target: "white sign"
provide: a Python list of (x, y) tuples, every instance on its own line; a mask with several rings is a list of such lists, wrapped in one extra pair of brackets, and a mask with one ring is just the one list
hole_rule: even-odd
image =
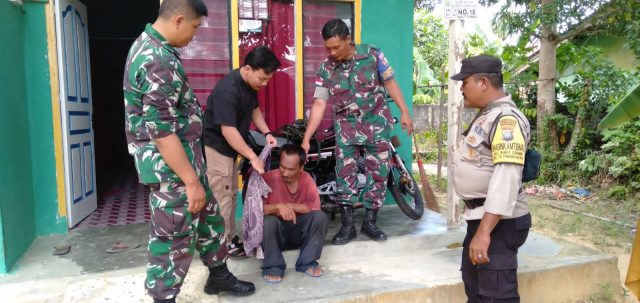
[(243, 19), (239, 19), (239, 32), (262, 32), (262, 21), (260, 20)]
[(445, 10), (445, 19), (457, 19), (476, 18), (478, 14), (478, 0), (444, 0)]

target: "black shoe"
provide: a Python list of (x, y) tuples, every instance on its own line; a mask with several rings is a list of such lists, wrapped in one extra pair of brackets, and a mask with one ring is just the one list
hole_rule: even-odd
[(238, 236), (236, 236), (227, 244), (227, 248), (228, 256), (233, 257), (247, 257), (245, 252), (244, 249), (243, 244), (240, 240)]
[(235, 295), (243, 296), (253, 294), (255, 291), (255, 286), (252, 282), (238, 280), (233, 274), (229, 272), (226, 263), (216, 267), (210, 268), (210, 273), (204, 288), (204, 292), (208, 294), (217, 294), (222, 291), (230, 292)]
[(340, 205), (341, 217), (341, 221), (342, 225), (340, 229), (333, 239), (333, 244), (338, 245), (342, 245), (346, 244), (356, 237), (357, 233), (353, 223), (353, 207), (350, 205)]
[(375, 241), (380, 241), (388, 239), (386, 235), (376, 224), (376, 219), (378, 210), (366, 209), (365, 216), (361, 230), (361, 233), (363, 233)]
[(176, 302), (175, 298), (169, 299), (158, 299), (154, 298), (154, 303), (176, 303)]

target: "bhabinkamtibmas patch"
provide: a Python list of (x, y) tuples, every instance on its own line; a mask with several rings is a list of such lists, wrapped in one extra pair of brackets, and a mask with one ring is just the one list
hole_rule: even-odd
[(496, 130), (491, 145), (493, 162), (494, 164), (503, 163), (525, 164), (524, 163), (526, 149), (525, 142), (518, 120), (513, 116), (502, 116), (497, 123)]

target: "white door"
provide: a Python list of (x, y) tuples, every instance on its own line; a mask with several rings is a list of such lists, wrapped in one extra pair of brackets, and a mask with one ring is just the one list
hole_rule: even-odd
[(56, 33), (57, 37), (61, 114), (65, 178), (66, 201), (69, 227), (73, 227), (97, 208), (97, 197), (95, 185), (94, 140), (92, 124), (92, 106), (89, 55), (87, 13), (84, 5), (76, 0), (56, 0)]

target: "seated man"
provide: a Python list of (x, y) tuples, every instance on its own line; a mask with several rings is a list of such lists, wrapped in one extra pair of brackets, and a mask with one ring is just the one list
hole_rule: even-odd
[(324, 272), (317, 262), (321, 255), (328, 224), (327, 216), (320, 210), (320, 199), (314, 180), (303, 168), (307, 155), (302, 147), (292, 144), (285, 144), (281, 149), (279, 169), (274, 169), (263, 175), (265, 182), (271, 187), (272, 191), (267, 198), (263, 199), (264, 205), (264, 220), (262, 245), (264, 252), (262, 271), (264, 279), (269, 282), (278, 283), (282, 281), (286, 264), (282, 254), (282, 250), (300, 247), (300, 253), (296, 263), (296, 271), (303, 272), (312, 277), (320, 277)]

